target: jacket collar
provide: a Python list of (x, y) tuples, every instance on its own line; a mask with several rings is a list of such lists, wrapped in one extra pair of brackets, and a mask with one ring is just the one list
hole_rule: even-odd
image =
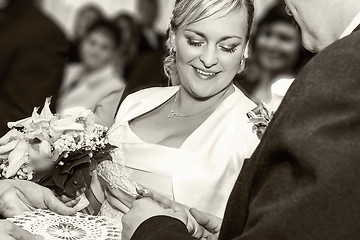
[(359, 31), (360, 29), (360, 24), (359, 24), (354, 31), (355, 33), (355, 31)]
[(358, 26), (359, 28), (360, 20), (360, 11), (353, 19), (345, 29), (343, 33), (341, 34), (340, 39), (341, 39), (349, 35), (354, 32), (357, 28)]

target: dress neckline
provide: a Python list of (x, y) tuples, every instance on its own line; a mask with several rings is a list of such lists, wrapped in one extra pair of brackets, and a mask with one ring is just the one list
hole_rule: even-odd
[(110, 132), (114, 131), (119, 127), (124, 124), (126, 124), (129, 129), (129, 130), (134, 137), (138, 140), (143, 143), (155, 145), (170, 149), (180, 150), (184, 149), (187, 144), (194, 135), (199, 131), (206, 126), (206, 124), (212, 120), (217, 113), (222, 107), (224, 105), (229, 101), (238, 95), (237, 92), (242, 92), (234, 85), (233, 84), (234, 90), (234, 91), (221, 102), (205, 121), (200, 124), (183, 142), (180, 146), (181, 147), (173, 147), (162, 145), (157, 143), (153, 143), (147, 142), (143, 140), (135, 134), (131, 128), (129, 122), (138, 117), (149, 112), (154, 110), (162, 105), (168, 101), (175, 95), (179, 88), (179, 86), (169, 87), (167, 88), (172, 90), (167, 96), (160, 101), (156, 101), (156, 103), (152, 103), (148, 106), (146, 110), (142, 112), (138, 112), (134, 115), (131, 114), (126, 118), (122, 121), (121, 121), (117, 124), (114, 125), (114, 128), (110, 129), (111, 131)]

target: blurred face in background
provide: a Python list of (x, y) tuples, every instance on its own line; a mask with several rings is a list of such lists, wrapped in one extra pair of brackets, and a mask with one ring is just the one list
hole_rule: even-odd
[(75, 21), (74, 28), (74, 37), (77, 39), (81, 39), (85, 34), (89, 27), (102, 18), (102, 16), (100, 12), (100, 10), (96, 10), (92, 8), (86, 8), (82, 10), (81, 10), (77, 16)]
[(105, 30), (97, 29), (88, 34), (84, 39), (80, 47), (80, 54), (82, 62), (88, 69), (96, 70), (105, 66), (110, 63), (113, 59), (116, 48), (114, 41)]
[(289, 23), (280, 21), (277, 21), (269, 24), (265, 24), (259, 28), (257, 37), (254, 44), (255, 48), (254, 53), (255, 51), (256, 56), (261, 67), (262, 67), (266, 70), (274, 72), (293, 71), (295, 66), (297, 63), (300, 52), (301, 37), (297, 27)]

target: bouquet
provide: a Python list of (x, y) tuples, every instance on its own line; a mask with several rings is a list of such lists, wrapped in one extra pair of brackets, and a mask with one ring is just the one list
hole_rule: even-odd
[(258, 106), (246, 114), (250, 122), (254, 124), (253, 129), (254, 133), (255, 132), (259, 139), (262, 139), (263, 135), (264, 135), (265, 131), (273, 117), (274, 113), (269, 111), (265, 103), (261, 102)]
[(54, 191), (58, 195), (64, 195), (73, 198), (82, 193), (89, 188), (91, 180), (91, 172), (96, 169), (98, 164), (103, 161), (112, 159), (110, 153), (115, 147), (109, 144), (107, 133), (108, 129), (101, 125), (95, 124), (95, 117), (92, 111), (84, 108), (72, 108), (67, 110), (60, 114), (53, 114), (49, 108), (51, 99), (47, 98), (40, 114), (38, 113), (39, 109), (35, 107), (31, 117), (14, 122), (7, 123), (11, 130), (0, 139), (0, 179), (12, 179), (31, 180)]

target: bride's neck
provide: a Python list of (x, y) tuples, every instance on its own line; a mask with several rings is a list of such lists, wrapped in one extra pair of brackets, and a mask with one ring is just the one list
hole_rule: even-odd
[(177, 98), (177, 102), (175, 108), (177, 108), (180, 113), (183, 114), (193, 114), (213, 105), (215, 105), (219, 103), (224, 100), (227, 96), (234, 92), (235, 90), (232, 84), (231, 84), (218, 93), (208, 98), (197, 98), (190, 93), (182, 86), (180, 86)]

